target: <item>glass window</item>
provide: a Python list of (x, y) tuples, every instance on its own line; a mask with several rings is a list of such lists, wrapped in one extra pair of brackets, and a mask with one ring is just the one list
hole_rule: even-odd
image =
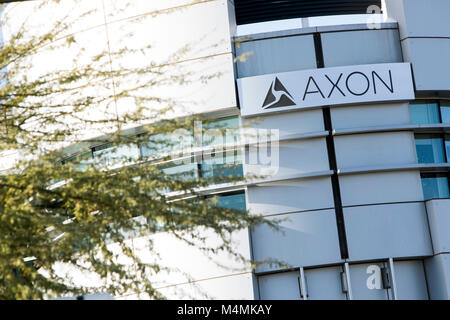
[(425, 200), (433, 199), (446, 198), (450, 198), (449, 185), (449, 180), (447, 174), (422, 174), (422, 185), (424, 197)]
[(198, 178), (198, 167), (197, 163), (195, 163), (193, 157), (190, 162), (191, 163), (186, 163), (178, 165), (174, 165), (173, 163), (162, 169), (162, 170), (165, 174), (170, 176), (175, 180), (186, 181), (190, 180), (194, 180)]
[(450, 123), (450, 101), (442, 100), (440, 102), (441, 107), (440, 108), (442, 120), (442, 123)]
[(449, 160), (450, 158), (450, 134), (446, 134), (445, 137), (445, 147), (447, 158), (447, 162), (450, 162)]
[(411, 120), (413, 124), (429, 124), (440, 123), (440, 118), (439, 113), (438, 104), (433, 102), (425, 102), (421, 103), (410, 103)]
[(227, 137), (227, 134), (237, 135), (238, 133), (237, 129), (239, 128), (239, 119), (234, 116), (232, 117), (222, 118), (212, 121), (205, 123), (204, 129), (205, 130), (202, 143), (204, 146), (220, 145), (224, 144), (231, 142), (226, 140), (231, 137)]
[(201, 168), (202, 168), (202, 177), (204, 178), (223, 177), (222, 181), (226, 182), (226, 177), (229, 176), (238, 177), (243, 175), (242, 160), (240, 151), (235, 150), (234, 152), (224, 151), (221, 156), (218, 154), (212, 155), (211, 158), (203, 160)]
[(64, 160), (64, 163), (73, 163), (73, 166), (75, 170), (77, 170), (84, 171), (89, 165), (93, 164), (93, 158), (91, 150), (75, 155), (69, 158)]
[(442, 163), (446, 162), (444, 150), (444, 146), (443, 139), (439, 134), (416, 134), (415, 139), (416, 149), (419, 163)]
[(137, 144), (130, 144), (115, 146), (109, 143), (93, 148), (93, 152), (94, 158), (96, 163), (107, 165), (112, 165), (132, 160), (138, 160), (140, 155), (139, 152)]
[[(180, 154), (182, 149), (189, 149), (194, 146), (194, 138), (192, 129), (188, 135), (187, 129), (185, 129), (186, 134), (179, 135), (182, 131), (174, 133), (173, 135), (169, 134), (155, 134), (150, 137), (142, 135), (143, 141), (140, 145), (141, 156), (144, 157), (154, 156), (163, 153), (180, 150)], [(219, 119), (202, 123), (202, 127), (204, 130), (201, 141), (203, 146), (220, 145), (227, 143), (226, 130), (229, 129), (239, 129), (239, 120), (237, 116), (221, 118)]]
[(180, 151), (180, 157), (183, 149), (187, 148), (187, 149), (191, 148), (193, 142), (193, 138), (192, 134), (188, 134), (181, 136), (178, 133), (173, 135), (169, 134), (155, 134), (152, 136), (147, 136), (144, 138), (145, 142), (140, 143), (140, 152), (142, 157), (148, 157), (155, 156), (174, 151)]
[(246, 210), (245, 195), (246, 194), (242, 192), (242, 193), (231, 194), (221, 195), (218, 199), (218, 206), (225, 208), (231, 209), (242, 210)]
[(206, 126), (205, 125), (206, 129), (211, 129), (215, 128), (224, 129), (235, 129), (239, 127), (239, 121), (238, 117), (234, 116), (233, 117), (221, 118), (214, 121), (208, 122)]

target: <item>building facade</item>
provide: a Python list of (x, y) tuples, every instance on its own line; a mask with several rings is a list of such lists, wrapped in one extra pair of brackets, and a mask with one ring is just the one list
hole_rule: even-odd
[[(261, 214), (270, 219), (281, 219), (281, 233), (262, 226), (236, 234), (236, 248), (253, 260), (275, 259), (286, 262), (286, 266), (264, 264), (253, 271), (244, 267), (238, 271), (220, 267), (201, 253), (163, 234), (154, 235), (164, 261), (189, 273), (193, 280), (189, 281), (180, 275), (161, 279), (160, 291), (170, 298), (200, 298), (205, 296), (222, 299), (420, 299), (450, 299), (450, 193), (449, 189), (450, 127), (450, 23), (446, 16), (450, 9), (448, 0), (405, 0), (357, 1), (351, 6), (345, 5), (346, 1), (317, 1), (317, 7), (306, 6), (304, 1), (290, 1), (283, 4), (270, 1), (224, 0), (200, 1), (170, 15), (153, 18), (151, 13), (186, 5), (189, 1), (133, 1), (133, 5), (121, 7), (124, 1), (100, 0), (86, 2), (99, 9), (97, 15), (70, 32), (87, 48), (94, 39), (106, 47), (113, 46), (119, 34), (133, 28), (129, 43), (155, 40), (156, 60), (177, 47), (201, 37), (204, 43), (177, 63), (189, 70), (219, 70), (223, 76), (206, 83), (194, 82), (189, 88), (165, 88), (168, 94), (180, 93), (180, 97), (190, 92), (187, 109), (214, 118), (230, 127), (250, 127), (265, 133), (271, 130), (278, 134), (266, 143), (273, 149), (267, 162), (254, 164), (248, 159), (261, 157), (260, 150), (248, 143), (241, 158), (242, 175), (270, 167), (270, 175), (261, 181), (211, 188), (210, 193), (221, 194), (224, 205), (247, 209), (252, 214)], [(219, 167), (205, 161), (196, 166), (171, 169), (212, 175)], [(33, 4), (18, 2), (9, 5), (3, 14), (19, 16)], [(94, 161), (106, 149), (94, 144), (86, 157)], [(146, 157), (145, 148), (137, 147), (131, 151), (138, 157)], [(226, 256), (217, 256), (216, 261), (236, 267)], [(3, 37), (7, 42), (9, 29), (14, 25), (3, 25)], [(49, 14), (43, 8), (42, 17)], [(72, 150), (67, 159), (77, 153)]]

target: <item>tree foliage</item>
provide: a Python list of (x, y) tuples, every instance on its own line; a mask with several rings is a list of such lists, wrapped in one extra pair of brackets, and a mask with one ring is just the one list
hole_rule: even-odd
[[(208, 80), (222, 75), (213, 72), (200, 77), (176, 65), (196, 44), (182, 47), (167, 58), (165, 63), (148, 61), (144, 65), (132, 66), (114, 65), (111, 61), (152, 52), (151, 43), (135, 50), (126, 47), (85, 54), (91, 47), (78, 43), (77, 34), (66, 32), (91, 12), (84, 12), (78, 15), (69, 14), (52, 24), (47, 31), (32, 33), (27, 28), (27, 20), (7, 38), (0, 50), (0, 131), (0, 152), (3, 156), (8, 153), (20, 154), (19, 161), (0, 174), (0, 299), (32, 299), (97, 292), (108, 292), (113, 295), (143, 293), (152, 298), (164, 298), (154, 287), (153, 277), (168, 269), (153, 250), (152, 237), (148, 237), (146, 250), (154, 255), (152, 261), (142, 261), (130, 239), (165, 232), (207, 253), (228, 252), (237, 260), (247, 261), (232, 245), (232, 233), (262, 223), (274, 225), (260, 217), (240, 210), (220, 206), (216, 197), (207, 195), (207, 188), (214, 184), (244, 182), (242, 175), (233, 173), (237, 166), (224, 164), (219, 174), (204, 177), (189, 171), (170, 173), (173, 151), (181, 146), (168, 134), (181, 129), (191, 133), (198, 116), (174, 117), (183, 105), (169, 97), (158, 96), (159, 86), (181, 86), (187, 83)], [(92, 158), (92, 146), (109, 150), (110, 157), (105, 161)], [(136, 157), (122, 150), (146, 146), (148, 158)], [(205, 235), (211, 232), (222, 240), (214, 246), (209, 245)], [(184, 153), (190, 160), (195, 155), (193, 150)], [(80, 282), (76, 275), (81, 274), (89, 279)], [(202, 119), (204, 128), (209, 126), (209, 120)], [(42, 6), (49, 5), (50, 1), (42, 1)]]

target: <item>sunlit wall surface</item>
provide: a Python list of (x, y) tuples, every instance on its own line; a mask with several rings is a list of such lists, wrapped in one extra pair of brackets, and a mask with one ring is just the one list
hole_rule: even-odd
[[(76, 67), (84, 63), (90, 63), (93, 57), (103, 52), (110, 53), (104, 58), (111, 61), (105, 64), (105, 68), (155, 66), (162, 75), (158, 77), (150, 73), (132, 77), (121, 83), (116, 79), (106, 80), (101, 87), (95, 88), (105, 94), (119, 92), (134, 81), (144, 81), (153, 77), (158, 84), (146, 89), (145, 94), (156, 98), (173, 100), (174, 108), (172, 116), (180, 116), (188, 114), (214, 111), (236, 107), (229, 17), (233, 15), (232, 8), (226, 0), (202, 1), (129, 1), (101, 0), (85, 1), (69, 0), (42, 6), (42, 1), (20, 2), (9, 4), (2, 17), (2, 26), (5, 43), (24, 25), (24, 39), (37, 35), (42, 35), (51, 30), (53, 25), (59, 21), (70, 22), (71, 26), (60, 33), (54, 41), (59, 44), (65, 41), (74, 41), (69, 47), (53, 50), (48, 47), (39, 48), (30, 58), (33, 67), (26, 72), (29, 79), (36, 79), (44, 73), (63, 68)], [(99, 106), (91, 113), (101, 115), (109, 114), (111, 118), (133, 110), (133, 100), (123, 98), (109, 104)], [(121, 57), (112, 55), (122, 48), (144, 50)], [(92, 128), (92, 132), (85, 132), (86, 137), (105, 133), (106, 128)], [(182, 84), (167, 80), (172, 75), (184, 75), (185, 79)], [(205, 77), (213, 77), (206, 82)], [(148, 108), (157, 107), (156, 103)], [(81, 49), (83, 54), (77, 56)]]
[[(448, 0), (385, 0), (376, 16), (341, 16), (291, 19), (236, 26), (233, 0), (202, 1), (185, 7), (187, 1), (155, 1), (83, 0), (74, 12), (68, 8), (76, 2), (68, 0), (55, 11), (52, 7), (35, 9), (38, 1), (9, 4), (2, 20), (5, 42), (18, 27), (19, 18), (32, 13), (27, 30), (42, 33), (47, 26), (41, 21), (95, 9), (89, 18), (78, 19), (58, 42), (74, 35), (77, 48), (86, 48), (86, 59), (100, 51), (112, 52), (122, 44), (135, 49), (144, 43), (155, 45), (138, 54), (117, 59), (111, 54), (110, 67), (148, 64), (163, 65), (168, 75), (193, 70), (192, 84), (159, 86), (147, 93), (176, 99), (178, 103), (173, 116), (213, 112), (217, 118), (225, 117), (264, 130), (279, 130), (277, 171), (271, 178), (220, 194), (222, 205), (249, 209), (251, 214), (260, 214), (272, 219), (283, 219), (278, 233), (262, 226), (236, 235), (236, 249), (255, 260), (280, 259), (289, 267), (264, 264), (252, 272), (244, 266), (238, 271), (220, 267), (206, 257), (165, 234), (154, 234), (156, 248), (165, 262), (193, 276), (193, 284), (182, 273), (155, 278), (158, 288), (170, 298), (203, 297), (205, 292), (212, 298), (279, 299), (450, 299), (450, 287), (447, 283), (450, 274), (448, 229), (450, 153), (449, 122), (449, 20), (446, 15), (450, 8)], [(410, 62), (416, 98), (409, 101), (394, 101), (321, 107), (266, 114), (260, 117), (239, 117), (234, 80), (293, 71)], [(72, 63), (72, 49), (46, 55), (39, 51), (34, 57), (37, 67), (29, 71), (31, 76)], [(195, 175), (202, 171), (211, 174), (220, 169), (201, 162), (199, 166), (167, 167), (168, 171)], [(120, 100), (95, 111), (115, 115), (134, 107), (132, 101)], [(86, 157), (88, 162), (108, 155), (108, 147), (91, 148)], [(150, 156), (145, 146), (137, 146), (131, 151), (138, 157)], [(206, 82), (196, 81), (203, 76), (218, 72), (222, 75)], [(106, 133), (104, 128), (93, 128), (85, 137)], [(175, 60), (171, 54), (192, 43), (192, 50), (184, 50)], [(238, 174), (245, 174), (255, 169), (243, 163)], [(219, 256), (216, 261), (238, 266), (226, 256)], [(143, 239), (133, 239), (137, 249), (142, 248)], [(114, 78), (103, 89), (113, 91)], [(154, 259), (142, 251), (145, 262)], [(247, 148), (245, 158), (255, 152)]]
[[(229, 127), (236, 127), (239, 123), (237, 116), (229, 117), (237, 112), (237, 102), (235, 91), (231, 34), (233, 27), (233, 6), (226, 0), (191, 1), (187, 0), (167, 1), (79, 0), (66, 0), (43, 6), (41, 1), (19, 2), (10, 3), (2, 14), (2, 27), (5, 43), (11, 40), (12, 36), (23, 27), (25, 41), (36, 35), (42, 35), (52, 30), (52, 26), (60, 21), (72, 23), (71, 27), (64, 30), (54, 39), (54, 43), (73, 42), (68, 48), (53, 50), (50, 46), (37, 49), (30, 59), (33, 67), (26, 71), (27, 78), (35, 79), (46, 73), (63, 69), (75, 68), (84, 63), (89, 63), (94, 56), (102, 52), (107, 52), (106, 58), (110, 60), (108, 68), (127, 68), (153, 66), (163, 73), (162, 82), (147, 89), (145, 93), (150, 96), (173, 100), (174, 109), (170, 116), (175, 117), (211, 112)], [(249, 267), (238, 263), (225, 254), (209, 256), (166, 234), (161, 233), (152, 236), (156, 251), (161, 255), (161, 264), (176, 270), (168, 275), (162, 272), (154, 279), (156, 288), (169, 298), (199, 298), (204, 297), (232, 299), (253, 299), (252, 276)], [(93, 110), (92, 116), (102, 117), (106, 114), (113, 118), (134, 109), (133, 100), (118, 100), (111, 104), (102, 105)], [(170, 174), (183, 174), (187, 172), (197, 175), (200, 169), (203, 175), (212, 176), (222, 169), (213, 163), (207, 161), (193, 167), (169, 165), (166, 171)], [(245, 210), (245, 195), (242, 189), (220, 194), (219, 205)], [(107, 161), (112, 155), (106, 145), (93, 147), (83, 156), (79, 167), (94, 161)], [(249, 258), (248, 230), (243, 230), (236, 238), (236, 249)], [(105, 93), (123, 90), (117, 79), (110, 78), (95, 89)], [(141, 250), (143, 261), (153, 262), (155, 257), (148, 254), (144, 248), (145, 239), (129, 239), (137, 250)], [(83, 133), (80, 139), (87, 139), (108, 133), (109, 128), (93, 127)], [(126, 152), (143, 158), (150, 156), (144, 145), (118, 152)], [(134, 54), (117, 57), (113, 53), (123, 47), (131, 50), (146, 48)], [(164, 81), (172, 75), (185, 75), (183, 84)], [(97, 281), (87, 275), (77, 274), (80, 282)], [(139, 76), (146, 79), (152, 74), (144, 74), (128, 80), (139, 81)], [(145, 120), (141, 123), (133, 123), (123, 129), (146, 124)], [(212, 245), (217, 240), (211, 233), (208, 239)], [(61, 272), (72, 272), (64, 266), (60, 265)], [(15, 75), (9, 81), (17, 81), (21, 75)], [(149, 110), (159, 107), (156, 103), (148, 106)], [(124, 296), (115, 298), (132, 299), (137, 296)], [(77, 156), (77, 147), (73, 147), (72, 153)], [(63, 161), (73, 161), (69, 157)]]

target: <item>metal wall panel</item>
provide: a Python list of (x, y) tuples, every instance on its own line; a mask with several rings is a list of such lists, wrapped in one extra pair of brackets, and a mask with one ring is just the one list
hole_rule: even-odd
[(357, 261), (376, 259), (387, 259), (391, 257), (405, 257), (428, 256), (432, 254), (431, 242), (425, 209), (422, 203), (407, 203), (405, 204), (393, 204), (344, 208), (344, 212), (350, 260)]
[(388, 290), (383, 287), (381, 270), (384, 266), (384, 263), (378, 263), (374, 262), (374, 263), (350, 265), (350, 275), (352, 292), (354, 300), (389, 300), (389, 295)]
[(413, 0), (386, 0), (386, 8), (387, 16), (398, 21), (402, 44), (404, 60), (412, 63), (415, 79), (416, 86), (418, 91), (427, 91), (450, 90), (450, 62), (448, 58), (450, 54), (450, 21), (448, 18), (448, 13), (450, 9), (450, 2), (447, 0), (435, 0), (431, 1)]
[(450, 212), (449, 214), (450, 200), (448, 199), (442, 199), (438, 200), (432, 200), (426, 202), (426, 207), (429, 221), (430, 225), (430, 230), (433, 243), (434, 254), (445, 253), (450, 252), (450, 235), (449, 231), (450, 221)]
[(386, 126), (405, 125), (410, 124), (410, 118), (409, 103), (389, 103), (387, 104), (376, 104), (340, 107), (331, 108), (331, 112), (333, 128), (336, 129), (363, 128), (381, 126)]
[(266, 215), (311, 210), (334, 207), (333, 195), (331, 185), (331, 179), (328, 177), (320, 178), (313, 178), (264, 184), (253, 187), (248, 187), (247, 194), (247, 209), (252, 213)]
[(287, 272), (272, 274), (267, 275), (258, 277), (260, 300), (299, 300), (300, 296), (299, 281), (298, 283), (299, 272)]
[(429, 288), (430, 300), (444, 300), (450, 299), (450, 294), (449, 290), (450, 286), (450, 254), (440, 254), (425, 260), (425, 268), (427, 281)]
[(398, 299), (403, 300), (428, 300), (427, 284), (425, 277), (423, 261), (420, 260), (416, 261), (394, 261), (395, 274), (397, 289)]
[(417, 91), (446, 91), (450, 90), (450, 59), (447, 58), (450, 56), (450, 38), (411, 38), (402, 41), (402, 45), (405, 61), (411, 62), (413, 68), (416, 87)]
[(450, 2), (447, 0), (434, 0), (430, 1), (416, 0), (386, 0), (386, 12), (389, 17), (395, 19), (400, 24), (400, 33), (402, 38), (413, 37), (450, 37), (450, 19), (448, 19), (448, 12), (450, 12)]
[(342, 200), (343, 206), (382, 203), (386, 203), (410, 201), (423, 201), (423, 194), (421, 184), (420, 175), (418, 171), (404, 171), (400, 172), (381, 172), (357, 174), (345, 175), (339, 177)]
[(404, 165), (417, 163), (416, 152), (414, 141), (414, 136), (412, 132), (385, 132), (381, 133), (375, 133), (335, 136), (336, 156), (339, 169), (379, 166), (385, 166)]
[(359, 31), (337, 32), (324, 33), (321, 35), (325, 67), (331, 67), (351, 65), (371, 64), (382, 63), (403, 62), (398, 30), (396, 29), (383, 29), (381, 30), (365, 30)]
[[(261, 146), (258, 148), (251, 148), (246, 151), (246, 159), (256, 159), (261, 156), (266, 157), (265, 162), (270, 162), (270, 165), (273, 166), (273, 174), (266, 177), (272, 179), (285, 178), (296, 175), (329, 170), (329, 165), (325, 138), (310, 139), (280, 142), (278, 146), (271, 150), (271, 146), (267, 146), (267, 150)], [(262, 173), (269, 164), (257, 164), (249, 165), (247, 160), (247, 164), (244, 164), (244, 173), (257, 175)]]
[[(292, 267), (309, 266), (337, 263), (341, 261), (337, 233), (336, 221), (334, 213), (334, 210), (325, 210), (321, 211), (307, 212), (272, 217), (269, 219), (283, 219), (280, 223), (280, 232), (263, 225), (256, 227), (252, 233), (252, 243), (254, 259), (257, 261), (261, 261), (265, 259), (274, 259), (285, 262)], [(280, 267), (265, 265), (257, 271), (266, 271), (279, 269)]]
[(308, 295), (308, 300), (346, 300), (347, 298), (346, 294), (342, 290), (341, 277), (340, 273), (344, 270), (341, 266), (336, 266), (334, 267), (320, 268), (308, 269), (304, 271), (305, 275)]
[(247, 119), (241, 118), (244, 127), (263, 129), (271, 129), (278, 130), (280, 138), (291, 135), (298, 134), (311, 133), (323, 131), (324, 127), (322, 110), (317, 109), (315, 110), (302, 110), (288, 113), (276, 114), (271, 114), (267, 116), (259, 116), (261, 117)]
[(251, 41), (241, 43), (236, 48), (236, 53), (238, 57), (246, 55), (246, 59), (243, 61), (238, 60), (237, 64), (238, 74), (239, 78), (273, 73), (316, 68), (316, 61), (313, 37), (312, 35), (301, 35), (299, 36), (285, 37)]

